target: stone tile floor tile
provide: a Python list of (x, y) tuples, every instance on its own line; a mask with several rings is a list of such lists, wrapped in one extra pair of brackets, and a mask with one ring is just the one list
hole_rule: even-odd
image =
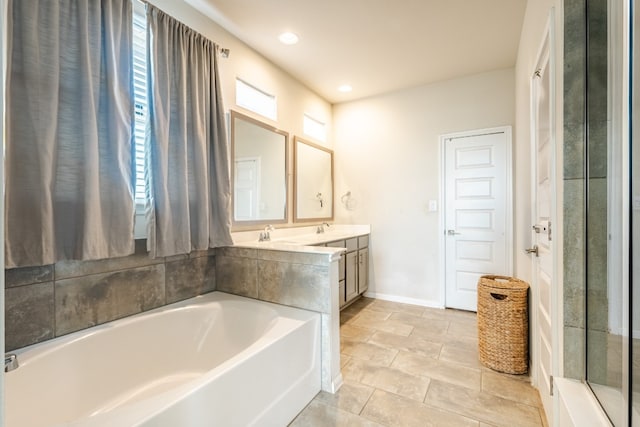
[(478, 427), (478, 421), (450, 412), (431, 407), (422, 403), (380, 390), (376, 390), (363, 411), (362, 416), (368, 419), (374, 420), (382, 425), (413, 426), (420, 427), (429, 426), (466, 427)]
[(372, 387), (357, 382), (345, 381), (337, 393), (333, 394), (322, 391), (316, 396), (315, 400), (321, 403), (341, 409), (358, 415), (362, 410), (367, 402), (371, 397), (375, 389)]
[(397, 368), (414, 375), (421, 376), (457, 385), (475, 390), (481, 390), (482, 378), (482, 370), (478, 368), (472, 368), (455, 363), (441, 360), (413, 353), (401, 351), (392, 363), (391, 367)]
[(385, 332), (376, 332), (371, 336), (369, 338), (369, 342), (392, 349), (418, 354), (429, 357), (437, 358), (439, 355), (443, 344), (422, 338), (410, 336), (407, 337)]
[(416, 376), (399, 369), (381, 365), (364, 360), (359, 360), (354, 358), (343, 368), (343, 377), (348, 380), (360, 383), (384, 390), (418, 401), (423, 401), (430, 383), (430, 379), (422, 376)]
[(497, 426), (511, 427), (516, 426), (522, 427), (541, 426), (542, 422), (539, 409), (536, 407), (516, 402), (481, 391), (477, 391), (444, 382), (433, 380), (425, 400), (426, 404), (457, 413)]
[(353, 359), (362, 359), (386, 366), (390, 365), (397, 354), (398, 350), (381, 346), (374, 343), (368, 342), (355, 341), (345, 338), (341, 338), (341, 353), (349, 356)]
[(479, 361), (476, 315), (470, 312), (429, 308), (367, 298), (361, 298), (341, 312), (341, 366), (345, 384), (335, 395), (320, 392), (290, 425), (297, 427), (306, 426), (475, 426), (480, 427), (523, 426), (548, 426), (538, 393), (531, 385), (528, 376), (502, 374), (482, 366)]
[(317, 427), (321, 426), (342, 427), (379, 427), (381, 425), (362, 417), (332, 406), (324, 404), (314, 399), (296, 418), (290, 425), (292, 427)]

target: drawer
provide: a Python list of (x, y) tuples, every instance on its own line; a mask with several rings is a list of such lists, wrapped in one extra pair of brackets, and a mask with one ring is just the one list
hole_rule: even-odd
[(364, 235), (366, 236), (362, 236), (358, 237), (358, 248), (364, 248), (369, 246), (369, 235)]
[(358, 247), (358, 238), (351, 238), (346, 240), (346, 246), (347, 252), (353, 251), (357, 249)]
[(340, 241), (329, 242), (325, 245), (328, 247), (345, 248), (345, 241), (343, 240), (338, 240)]

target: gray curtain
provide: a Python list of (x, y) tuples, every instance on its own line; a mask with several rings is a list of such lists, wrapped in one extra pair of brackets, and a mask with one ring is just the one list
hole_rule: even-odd
[(226, 139), (225, 123), (217, 65), (217, 45), (151, 5), (147, 5), (149, 60), (149, 128), (147, 134), (147, 177), (149, 233), (148, 247), (153, 257), (166, 256), (232, 244), (230, 233), (230, 182), (229, 149)]
[(132, 148), (133, 131), (132, 76), (132, 12), (130, 0), (11, 0), (9, 4), (8, 24), (7, 123), (5, 211), (5, 246), (7, 267), (50, 264), (61, 259), (96, 259), (128, 255), (134, 251), (133, 227), (134, 223)]

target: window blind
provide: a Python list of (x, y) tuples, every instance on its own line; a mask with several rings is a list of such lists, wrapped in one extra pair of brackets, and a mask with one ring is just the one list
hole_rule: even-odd
[(136, 205), (144, 206), (146, 202), (145, 189), (145, 138), (148, 113), (147, 78), (147, 70), (146, 39), (147, 35), (145, 6), (140, 0), (133, 0), (134, 11), (133, 18), (133, 76), (135, 115), (135, 125), (134, 129), (135, 145), (135, 162), (136, 168), (135, 199)]

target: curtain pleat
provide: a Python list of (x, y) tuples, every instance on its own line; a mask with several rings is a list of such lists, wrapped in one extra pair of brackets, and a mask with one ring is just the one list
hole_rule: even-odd
[(232, 244), (230, 233), (230, 156), (226, 136), (224, 116), (217, 64), (217, 46), (206, 38), (151, 5), (147, 5), (149, 83), (149, 124), (146, 143), (149, 234), (148, 247), (153, 257), (166, 256)]
[(7, 121), (5, 212), (6, 229), (5, 246), (7, 267), (50, 264), (63, 259), (89, 260), (130, 255), (134, 250), (134, 189), (132, 64), (132, 8), (129, 0), (14, 0), (9, 2), (8, 26)]

